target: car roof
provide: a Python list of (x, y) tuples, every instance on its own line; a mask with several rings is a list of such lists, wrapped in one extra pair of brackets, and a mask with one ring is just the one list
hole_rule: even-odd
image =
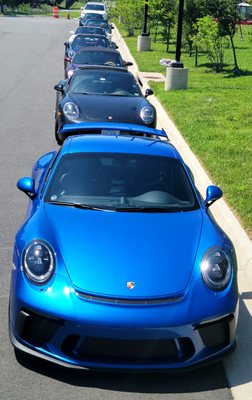
[(81, 52), (95, 52), (100, 51), (106, 53), (111, 53), (120, 55), (120, 52), (113, 48), (109, 48), (98, 46), (96, 47), (81, 47), (81, 49), (77, 52), (75, 53), (77, 54)]
[(77, 37), (84, 37), (99, 38), (103, 38), (103, 40), (105, 36), (101, 34), (83, 33), (85, 34), (79, 33), (81, 34), (76, 34), (75, 38), (74, 39)]
[[(100, 26), (78, 26), (75, 31), (75, 32), (79, 30), (79, 31), (83, 31), (84, 33), (84, 31), (93, 30), (104, 31), (105, 33), (105, 29)], [(82, 33), (77, 33), (80, 34)]]
[(105, 5), (103, 2), (98, 2), (94, 1), (95, 2), (87, 2), (85, 6), (92, 4), (92, 5), (94, 4), (97, 5), (95, 4), (100, 5), (106, 6)]
[(100, 17), (104, 19), (103, 15), (101, 14), (97, 14), (97, 11), (99, 10), (95, 10), (95, 9), (90, 11), (89, 10), (84, 14), (83, 18), (85, 18), (89, 15), (91, 15), (91, 17), (95, 18), (93, 19), (97, 18), (97, 15), (99, 19)]

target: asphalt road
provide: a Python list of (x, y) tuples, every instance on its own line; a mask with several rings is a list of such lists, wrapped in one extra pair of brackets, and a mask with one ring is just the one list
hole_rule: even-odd
[(0, 324), (0, 400), (39, 400), (43, 399), (92, 400), (98, 399), (121, 400), (133, 399), (158, 400), (232, 400), (231, 392), (228, 388), (222, 362), (187, 373), (137, 374), (126, 374), (82, 371), (63, 368), (27, 357), (16, 357), (8, 337), (7, 316), (9, 283), (11, 267), (12, 247), (14, 236), (25, 215), (27, 203), (27, 197), (16, 189), (16, 182), (21, 176), (29, 175), (33, 164), (40, 155), (57, 147), (54, 138), (54, 117), (55, 93), (52, 86), (63, 77), (63, 62), (64, 42), (68, 37), (69, 30), (75, 27), (75, 21), (48, 17), (0, 17), (0, 47), (1, 51), (0, 74), (0, 147), (1, 151), (0, 164)]

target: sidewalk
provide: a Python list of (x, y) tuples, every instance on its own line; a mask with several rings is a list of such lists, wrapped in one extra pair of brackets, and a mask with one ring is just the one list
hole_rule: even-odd
[[(238, 220), (231, 211), (222, 198), (211, 206), (211, 211), (219, 224), (232, 240), (236, 250), (238, 262), (238, 278), (240, 297), (240, 309), (238, 329), (238, 346), (236, 351), (225, 359), (224, 363), (228, 380), (233, 396), (235, 400), (247, 400), (252, 398), (252, 243), (244, 230)], [(164, 109), (155, 96), (151, 96), (150, 101), (157, 108), (158, 124), (158, 128), (164, 128), (168, 135), (172, 143), (180, 152), (184, 160), (190, 167), (194, 175), (196, 184), (201, 194), (205, 197), (206, 187), (212, 183), (199, 161), (192, 152), (176, 127), (169, 117)], [(159, 73), (148, 73), (140, 72), (123, 39), (116, 28), (113, 31), (113, 37), (124, 60), (133, 62), (133, 66), (128, 69), (137, 77), (144, 90), (148, 85), (149, 80), (163, 80)], [(189, 73), (189, 84), (190, 82), (190, 71)]]

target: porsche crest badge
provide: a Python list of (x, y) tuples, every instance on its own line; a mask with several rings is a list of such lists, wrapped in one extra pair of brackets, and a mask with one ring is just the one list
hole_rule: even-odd
[(130, 281), (128, 282), (127, 283), (127, 288), (131, 290), (132, 288), (133, 290), (135, 286), (135, 282)]

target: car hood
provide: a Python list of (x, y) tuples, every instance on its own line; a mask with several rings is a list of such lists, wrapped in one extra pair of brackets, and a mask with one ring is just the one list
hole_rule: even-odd
[[(150, 298), (177, 295), (184, 292), (190, 279), (196, 255), (202, 228), (202, 214), (201, 210), (177, 213), (136, 213), (84, 210), (68, 207), (45, 204), (45, 211), (50, 222), (60, 251), (71, 280), (77, 290), (103, 296)], [(127, 282), (134, 282), (134, 289), (130, 290), (127, 286)]]
[(141, 119), (139, 114), (142, 107), (149, 104), (144, 97), (139, 97), (96, 95), (83, 95), (80, 94), (68, 96), (68, 101), (72, 101), (78, 105), (80, 110), (80, 115), (78, 120), (80, 121), (95, 122), (93, 121), (105, 122), (109, 122), (136, 123), (141, 124), (143, 123)]

